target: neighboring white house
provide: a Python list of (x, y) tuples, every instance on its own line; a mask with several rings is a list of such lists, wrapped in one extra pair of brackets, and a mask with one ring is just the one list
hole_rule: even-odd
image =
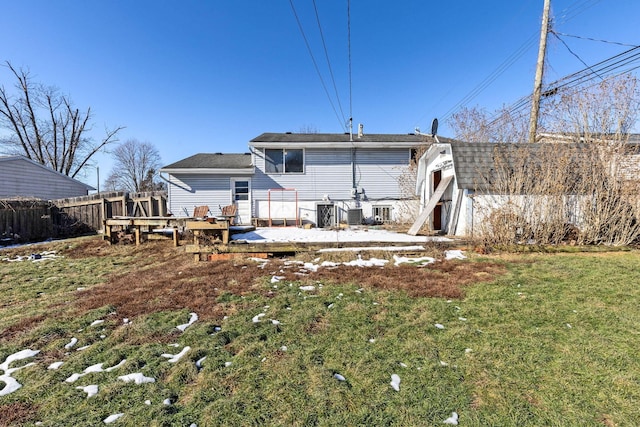
[(23, 156), (0, 156), (0, 199), (31, 198), (50, 200), (73, 197), (84, 196), (90, 191), (95, 189), (91, 186), (83, 183)]
[(249, 141), (250, 154), (198, 154), (162, 168), (160, 172), (167, 175), (169, 210), (176, 216), (191, 216), (194, 206), (208, 205), (213, 215), (219, 214), (219, 207), (235, 203), (239, 209), (237, 223), (248, 224), (257, 219), (276, 224), (312, 223), (320, 227), (332, 226), (342, 222), (353, 224), (407, 220), (412, 220), (418, 206), (413, 193), (414, 177), (409, 172), (410, 162), (417, 149), (433, 142), (431, 137), (412, 134), (329, 134), (265, 133)]

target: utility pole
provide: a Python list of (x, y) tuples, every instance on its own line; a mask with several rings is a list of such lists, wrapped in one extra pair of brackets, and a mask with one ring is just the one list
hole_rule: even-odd
[(549, 21), (550, 0), (544, 0), (544, 8), (543, 13), (539, 48), (536, 72), (535, 77), (533, 97), (530, 116), (529, 135), (529, 142), (535, 142), (537, 130), (539, 112), (544, 64)]

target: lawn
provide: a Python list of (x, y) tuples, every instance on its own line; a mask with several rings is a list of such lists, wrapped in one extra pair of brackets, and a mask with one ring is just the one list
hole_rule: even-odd
[[(395, 266), (390, 254), (374, 254), (392, 260), (383, 266), (349, 266), (334, 262), (355, 259), (357, 255), (325, 255), (321, 261), (310, 257), (194, 263), (191, 256), (158, 241), (139, 246), (109, 246), (97, 238), (84, 238), (0, 252), (0, 351), (0, 425), (100, 425), (115, 418), (113, 425), (201, 426), (235, 425), (359, 425), (440, 426), (456, 412), (460, 426), (640, 426), (640, 364), (639, 255), (637, 251), (496, 255), (467, 254), (467, 259), (445, 260), (442, 251), (434, 247), (430, 254), (438, 261), (422, 266), (420, 260)], [(33, 252), (44, 253), (46, 259), (14, 261)]]

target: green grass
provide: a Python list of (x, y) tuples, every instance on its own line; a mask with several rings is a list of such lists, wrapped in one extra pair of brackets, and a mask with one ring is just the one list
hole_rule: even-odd
[[(135, 265), (135, 256), (121, 262), (121, 253), (77, 259), (64, 258), (40, 264), (0, 262), (0, 333), (26, 317), (44, 315), (44, 319), (8, 339), (0, 340), (0, 363), (9, 355), (26, 347), (42, 351), (37, 357), (13, 364), (18, 367), (32, 360), (35, 364), (12, 374), (24, 387), (0, 399), (0, 411), (25, 404), (35, 408), (20, 421), (25, 425), (102, 425), (102, 420), (113, 413), (125, 413), (114, 425), (201, 426), (234, 425), (341, 425), (410, 426), (439, 425), (455, 410), (462, 426), (565, 426), (640, 425), (640, 366), (639, 253), (631, 251), (614, 253), (528, 254), (483, 259), (507, 264), (507, 273), (493, 282), (468, 286), (464, 300), (413, 298), (399, 291), (359, 290), (359, 283), (327, 284), (313, 292), (301, 292), (296, 285), (270, 284), (268, 270), (252, 293), (240, 296), (227, 291), (218, 297), (221, 304), (237, 303), (243, 309), (223, 320), (200, 320), (181, 333), (174, 326), (188, 321), (190, 308), (139, 315), (126, 327), (111, 305), (79, 314), (72, 304), (79, 286), (89, 288)], [(109, 368), (124, 359), (128, 362), (112, 372), (92, 373), (69, 385), (64, 379), (98, 362)], [(118, 376), (135, 372), (157, 379), (155, 383), (137, 385), (116, 380)], [(176, 354), (186, 345), (192, 348), (177, 364), (169, 363), (162, 353)], [(99, 394), (89, 399), (75, 386), (99, 384)], [(63, 350), (72, 336), (80, 339), (76, 347), (92, 343), (85, 351)], [(389, 384), (393, 372), (401, 376), (400, 392), (394, 391)], [(66, 362), (59, 370), (46, 370), (57, 359)], [(251, 321), (258, 313), (266, 313), (258, 324)], [(102, 325), (87, 326), (96, 319), (106, 319)], [(335, 380), (333, 373), (344, 375), (346, 382)], [(199, 371), (194, 363), (205, 356)], [(169, 397), (173, 405), (161, 403)]]

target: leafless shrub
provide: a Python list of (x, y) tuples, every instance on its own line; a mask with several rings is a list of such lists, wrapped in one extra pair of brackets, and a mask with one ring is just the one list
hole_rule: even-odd
[[(490, 170), (482, 171), (474, 206), (480, 220), (473, 237), (485, 244), (533, 243), (543, 245), (555, 245), (560, 243), (620, 245), (630, 244), (640, 238), (640, 181), (638, 177), (640, 161), (635, 143), (629, 141), (628, 130), (632, 127), (640, 107), (640, 87), (636, 78), (624, 76), (608, 79), (593, 87), (561, 93), (543, 105), (543, 127), (547, 133), (542, 135), (540, 143), (503, 144), (497, 143), (493, 155), (494, 167)], [(487, 123), (486, 117), (477, 112), (457, 119), (462, 122), (461, 131), (472, 139), (471, 128), (478, 128), (478, 134), (491, 141), (500, 141), (504, 134), (491, 128), (496, 122)], [(502, 116), (506, 128), (513, 131), (514, 141), (522, 141), (519, 123), (507, 123), (518, 118)]]
[(398, 178), (398, 183), (402, 197), (402, 202), (399, 204), (397, 217), (399, 223), (405, 224), (410, 222), (418, 216), (419, 212), (419, 200), (415, 193), (416, 180), (418, 169), (418, 161), (422, 155), (426, 152), (431, 144), (426, 142), (414, 150), (408, 167), (404, 169)]

